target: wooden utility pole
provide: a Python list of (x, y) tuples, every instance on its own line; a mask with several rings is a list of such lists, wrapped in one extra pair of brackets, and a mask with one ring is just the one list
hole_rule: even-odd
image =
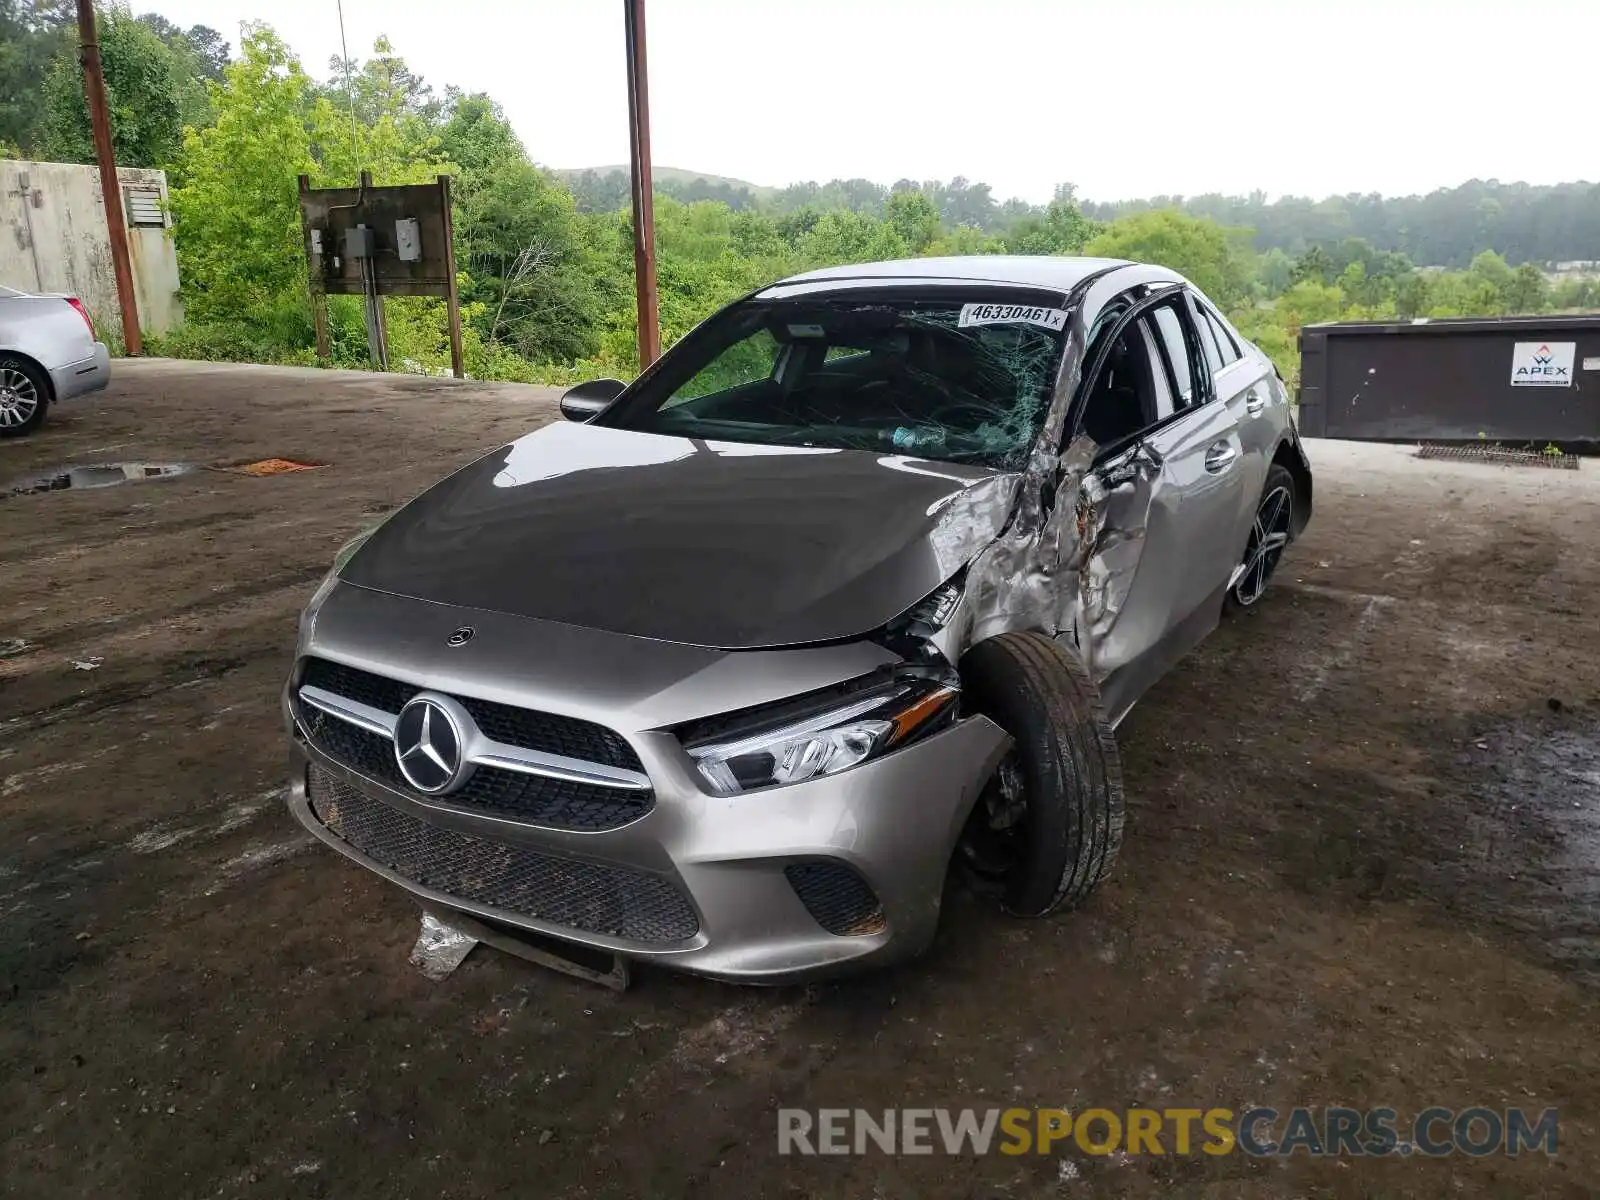
[(631, 149), (631, 177), (639, 359), (641, 369), (648, 367), (660, 354), (656, 272), (653, 227), (653, 187), (650, 147), (644, 0), (623, 0), (628, 62), (628, 88)]
[(77, 16), (85, 91), (99, 170), (124, 339), (125, 353), (132, 356), (142, 355), (142, 339), (129, 254), (121, 190), (117, 174), (93, 0), (77, 0)]
[(451, 180), (450, 175), (438, 175), (437, 181), (440, 192), (444, 230), (447, 285), (447, 314), (453, 377), (459, 379), (465, 378), (463, 346), (455, 251), (453, 241), (453, 222)]
[[(314, 250), (309, 229), (304, 229), (308, 272), (314, 327), (315, 352), (319, 361), (327, 361), (331, 356), (331, 342), (326, 300), (325, 286), (317, 268), (323, 256), (332, 253), (332, 248), (324, 245)], [(297, 177), (302, 215), (302, 222), (304, 227), (305, 198), (310, 190), (310, 179), (308, 175), (302, 174)]]

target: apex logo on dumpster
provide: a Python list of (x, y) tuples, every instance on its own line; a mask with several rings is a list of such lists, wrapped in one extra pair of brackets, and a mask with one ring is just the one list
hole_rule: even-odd
[(1510, 382), (1514, 386), (1544, 386), (1571, 387), (1572, 373), (1576, 343), (1518, 342), (1514, 347)]

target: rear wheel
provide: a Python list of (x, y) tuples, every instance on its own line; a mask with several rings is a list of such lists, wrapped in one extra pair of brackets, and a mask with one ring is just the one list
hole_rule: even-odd
[(48, 381), (41, 370), (30, 362), (13, 355), (0, 355), (0, 437), (21, 436), (30, 433), (43, 422), (49, 403)]
[(1285, 467), (1275, 463), (1270, 467), (1242, 561), (1238, 577), (1228, 594), (1231, 608), (1249, 608), (1259, 601), (1290, 540), (1294, 514), (1295, 486), (1293, 477)]
[(1043, 916), (1083, 901), (1109, 871), (1120, 847), (1124, 820), (1124, 800), (1115, 737), (1101, 707), (1098, 692), (1080, 661), (1062, 645), (1041, 633), (1007, 633), (976, 645), (960, 662), (965, 701), (1009, 732), (1015, 744), (973, 809), (958, 847), (958, 857), (978, 890), (998, 896), (1005, 910), (1020, 916)]

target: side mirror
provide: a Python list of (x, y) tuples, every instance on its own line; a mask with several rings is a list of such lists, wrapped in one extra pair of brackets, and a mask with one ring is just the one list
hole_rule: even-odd
[(565, 419), (581, 422), (586, 422), (609, 405), (627, 387), (622, 381), (606, 378), (578, 384), (564, 393), (560, 401), (560, 410)]

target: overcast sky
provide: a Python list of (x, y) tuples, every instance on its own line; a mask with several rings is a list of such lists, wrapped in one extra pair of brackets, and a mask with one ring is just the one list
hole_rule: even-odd
[[(962, 176), (991, 183), (996, 196), (1047, 200), (1056, 182), (1072, 180), (1089, 199), (1261, 189), (1272, 195), (1426, 191), (1476, 177), (1541, 183), (1600, 178), (1595, 55), (1600, 46), (1599, 0), (809, 0), (648, 0), (649, 80), (655, 162), (772, 185), (859, 175), (880, 182)], [(343, 0), (351, 54), (364, 56), (380, 33), (432, 84), (486, 91), (501, 103), (535, 161), (555, 168), (620, 163), (628, 158), (621, 0)], [(155, 10), (181, 25), (209, 23), (238, 47), (240, 21), (267, 17), (319, 79), (340, 45), (335, 0), (135, 0), (135, 11)]]

